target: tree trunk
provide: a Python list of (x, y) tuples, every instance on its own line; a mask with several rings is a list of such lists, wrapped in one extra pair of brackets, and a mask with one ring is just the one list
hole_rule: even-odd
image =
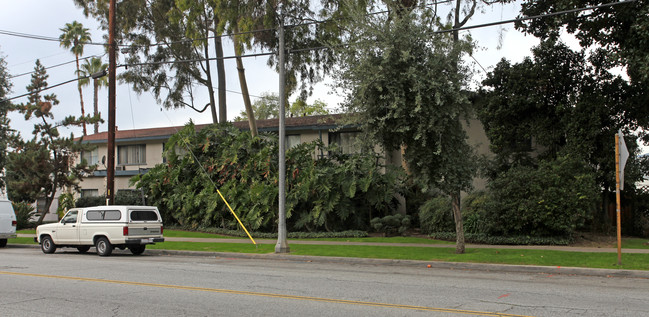
[[(237, 67), (243, 100), (248, 117), (250, 132), (253, 137), (257, 136), (258, 132), (257, 131), (256, 122), (248, 91), (244, 68), (241, 56), (242, 50), (242, 43), (239, 42), (238, 36), (234, 36), (234, 41), (236, 60)], [(238, 33), (238, 28), (235, 28), (233, 32)]]
[(219, 119), (219, 123), (226, 123), (227, 121), (226, 91), (226, 82), (224, 62), (223, 57), (224, 57), (223, 50), (222, 39), (216, 32), (218, 21), (216, 18), (214, 21), (214, 29), (215, 37), (214, 39), (215, 51), (217, 59), (216, 63), (217, 67), (218, 85), (218, 97)]
[[(451, 195), (453, 214), (456, 227), (456, 254), (461, 254), (465, 253), (465, 242), (460, 202), (460, 191), (458, 190)], [(476, 1), (474, 0), (472, 8), (465, 18), (461, 22), (460, 17), (462, 0), (456, 0), (456, 4), (454, 18), (454, 28), (456, 29), (464, 25), (473, 14), (476, 6)], [(453, 33), (453, 41), (457, 44), (459, 40), (459, 31), (455, 30)], [(459, 59), (459, 55), (458, 58), (453, 66), (455, 73), (459, 71), (458, 63)]]
[(465, 253), (465, 242), (463, 226), (463, 222), (461, 212), (460, 199), (460, 195), (459, 191), (451, 195), (453, 215), (454, 217), (456, 228), (456, 254), (461, 254)]
[(49, 211), (53, 201), (56, 194), (56, 188), (55, 186), (52, 192), (49, 197), (47, 195), (45, 198), (45, 206), (44, 210), (39, 217), (37, 224), (38, 225), (42, 224), (45, 216)]
[[(93, 79), (93, 87), (94, 91), (93, 100), (94, 112), (94, 116), (97, 116), (99, 111), (98, 110), (98, 81), (97, 79)], [(99, 122), (95, 122), (94, 125), (94, 133), (97, 134), (99, 133)]]
[[(81, 83), (77, 82), (78, 89), (80, 97), (81, 112), (81, 116), (84, 117), (85, 116), (85, 112), (83, 98)], [(80, 78), (79, 73), (80, 69), (79, 64), (79, 60), (78, 55), (75, 54), (76, 60), (76, 64), (77, 74), (78, 78)], [(86, 124), (85, 119), (82, 124), (83, 126), (83, 136), (87, 135)]]
[[(207, 39), (204, 44), (204, 51), (206, 62), (206, 70), (207, 80), (208, 84), (207, 85), (210, 103), (210, 108), (212, 116), (213, 123), (218, 123), (218, 120), (214, 95), (214, 88), (212, 82), (211, 74), (211, 70), (209, 56), (209, 47)], [(205, 33), (209, 35), (209, 31)]]

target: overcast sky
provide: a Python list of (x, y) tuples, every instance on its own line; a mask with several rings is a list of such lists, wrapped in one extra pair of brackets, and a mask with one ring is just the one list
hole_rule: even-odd
[[(75, 6), (72, 0), (0, 0), (0, 30), (58, 38), (65, 24), (76, 20), (91, 30), (92, 42), (101, 42), (104, 34), (95, 20), (85, 18), (81, 10)], [(68, 62), (68, 64), (47, 70), (50, 86), (75, 78), (74, 55), (54, 41), (47, 41), (17, 37), (0, 34), (0, 52), (5, 58), (11, 76), (33, 71), (37, 58), (46, 67)], [(188, 109), (162, 110), (149, 93), (139, 95), (129, 89), (128, 85), (118, 85), (117, 96), (116, 125), (122, 130), (186, 124), (190, 119), (197, 123), (208, 123), (212, 121), (209, 109), (202, 114)], [(472, 30), (471, 34), (480, 47), (474, 54), (475, 59), (488, 71), (503, 57), (517, 63), (530, 53), (530, 48), (539, 42), (536, 38), (522, 35), (511, 24)], [(257, 97), (265, 92), (278, 92), (278, 75), (266, 65), (268, 57), (244, 58), (250, 94)], [(54, 110), (55, 119), (60, 120), (67, 115), (80, 115), (79, 95), (75, 84), (71, 83), (48, 91), (56, 94), (61, 102)], [(234, 60), (226, 60), (227, 90), (228, 112), (228, 119), (232, 121), (243, 109), (243, 105)], [(498, 5), (486, 8), (484, 12), (478, 13), (467, 25), (472, 25), (515, 18), (518, 14), (518, 3), (504, 6)], [(318, 85), (309, 102), (319, 99), (325, 101), (331, 109), (344, 99), (334, 94), (326, 83)], [(10, 116), (12, 127), (19, 130), (25, 138), (30, 138), (33, 125), (17, 113)], [(13, 87), (11, 96), (24, 94), (31, 78), (29, 74), (12, 78)], [(99, 94), (99, 108), (103, 118), (107, 121), (107, 91), (104, 87)], [(86, 86), (83, 91), (86, 114), (92, 112), (92, 86)], [(103, 55), (103, 46), (85, 45), (83, 56)], [(208, 103), (207, 93), (201, 93), (196, 102), (199, 106)], [(72, 132), (77, 136), (81, 135), (81, 128), (60, 131), (65, 134)], [(231, 43), (225, 42), (225, 56), (232, 55)], [(476, 81), (484, 77), (484, 72), (476, 65)], [(106, 131), (107, 122), (100, 126), (100, 131)], [(27, 101), (26, 97), (13, 101), (18, 103)], [(104, 54), (103, 61), (108, 64), (108, 56)], [(92, 127), (88, 127), (88, 132), (92, 134)]]

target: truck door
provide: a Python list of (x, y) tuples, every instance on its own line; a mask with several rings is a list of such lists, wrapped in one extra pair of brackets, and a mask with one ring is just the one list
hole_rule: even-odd
[(71, 210), (66, 214), (60, 222), (56, 234), (56, 244), (78, 244), (79, 237), (78, 222), (79, 210)]

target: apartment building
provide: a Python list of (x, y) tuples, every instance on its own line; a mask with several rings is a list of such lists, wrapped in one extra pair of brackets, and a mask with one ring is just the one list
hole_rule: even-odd
[[(117, 129), (115, 137), (115, 163), (116, 167), (114, 184), (116, 192), (120, 190), (131, 190), (135, 188), (129, 185), (129, 181), (133, 176), (146, 173), (149, 169), (164, 162), (163, 153), (164, 145), (171, 136), (184, 127), (181, 126), (125, 130)], [(357, 126), (344, 124), (343, 115), (339, 114), (303, 117), (293, 117), (285, 119), (287, 148), (302, 143), (307, 143), (319, 139), (325, 144), (337, 144), (344, 153), (352, 153), (358, 150), (355, 145), (356, 139), (360, 134)], [(97, 169), (92, 174), (85, 177), (80, 183), (81, 193), (76, 193), (76, 197), (95, 196), (104, 196), (106, 192), (106, 181), (107, 132), (84, 136), (83, 141), (97, 146), (91, 151), (80, 154), (90, 165), (97, 164)], [(464, 125), (469, 137), (469, 143), (477, 149), (478, 154), (489, 154), (489, 143), (482, 125), (477, 119), (471, 119)], [(260, 133), (267, 132), (278, 132), (278, 119), (257, 120), (257, 126)], [(399, 150), (385, 155), (385, 163), (390, 164), (400, 165), (402, 158)], [(47, 221), (56, 221), (57, 200), (56, 198), (46, 218)], [(480, 189), (486, 187), (485, 179), (475, 178), (473, 187)], [(248, 121), (234, 122), (233, 125), (243, 130), (248, 130)], [(205, 124), (194, 126), (199, 130), (209, 125)], [(327, 154), (316, 151), (315, 156)]]

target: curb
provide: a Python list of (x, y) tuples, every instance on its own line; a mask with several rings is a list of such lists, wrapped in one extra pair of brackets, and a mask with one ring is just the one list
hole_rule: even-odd
[[(340, 257), (313, 256), (282, 254), (259, 254), (216, 252), (190, 251), (155, 249), (147, 249), (144, 255), (175, 256), (246, 259), (253, 260), (266, 260), (323, 263), (336, 263), (350, 265), (399, 266), (405, 267), (439, 269), (481, 271), (486, 272), (517, 273), (582, 276), (617, 278), (634, 278), (649, 279), (649, 271), (631, 270), (619, 270), (590, 268), (545, 266), (498, 264), (455, 262), (404, 260)], [(13, 248), (39, 248), (39, 245), (25, 244), (8, 244), (7, 246)]]

